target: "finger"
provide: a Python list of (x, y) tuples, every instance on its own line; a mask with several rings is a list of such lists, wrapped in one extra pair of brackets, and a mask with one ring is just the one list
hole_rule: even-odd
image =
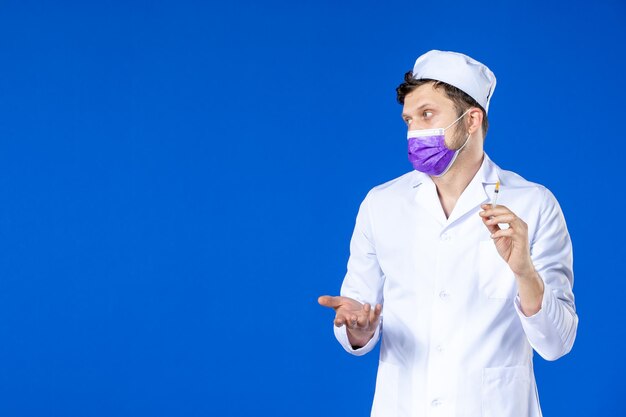
[(364, 305), (362, 311), (362, 315), (364, 319), (364, 321), (368, 322), (369, 320), (370, 313), (372, 309), (371, 306), (371, 304), (367, 303), (365, 304)]
[(377, 304), (374, 309), (370, 310), (369, 317), (370, 325), (375, 325), (380, 316), (380, 312), (382, 311), (382, 306), (379, 304)]
[(369, 313), (371, 309), (371, 308), (370, 304), (365, 304), (363, 308), (359, 313), (357, 319), (357, 326), (361, 328), (367, 328), (369, 325)]
[(502, 224), (506, 223), (509, 224), (516, 220), (517, 218), (514, 214), (510, 213), (506, 213), (508, 214), (496, 215), (498, 216), (483, 217), (484, 220), (485, 218), (485, 223), (489, 225), (493, 225)]
[(375, 308), (372, 313), (373, 317), (370, 321), (372, 323), (374, 323), (379, 320), (382, 310), (382, 304), (377, 304)]
[(323, 306), (325, 307), (334, 308), (338, 308), (341, 304), (341, 299), (344, 297), (336, 296), (330, 296), (326, 295), (324, 296), (320, 296), (318, 299), (318, 303)]
[(352, 328), (356, 327), (357, 320), (357, 316), (353, 314), (349, 313), (339, 313), (336, 315), (335, 322), (337, 326), (337, 323), (339, 328), (342, 325), (346, 325), (347, 327)]
[(497, 223), (495, 224), (491, 224), (487, 223), (489, 219), (490, 218), (484, 218), (483, 216), (482, 220), (485, 225), (491, 234), (492, 234), (500, 230), (500, 228)]
[(484, 218), (489, 218), (501, 215), (509, 214), (513, 213), (509, 210), (501, 210), (498, 208), (493, 209), (489, 208), (479, 212), (479, 215)]
[(497, 239), (503, 237), (513, 237), (515, 233), (515, 230), (511, 228), (507, 228), (509, 229), (501, 229), (495, 232), (491, 235), (492, 239)]
[(510, 210), (507, 206), (503, 205), (496, 205), (495, 208), (493, 206), (491, 203), (483, 203), (485, 204), (481, 204), (481, 208), (486, 209), (494, 209)]
[(357, 324), (357, 316), (354, 314), (348, 314), (344, 316), (344, 322), (347, 327), (352, 329), (356, 328)]
[(505, 206), (498, 205), (494, 209), (490, 204), (486, 204), (481, 206), (483, 210), (478, 213), (482, 217), (488, 217), (500, 215), (504, 214), (513, 213)]
[(489, 217), (484, 217), (481, 219), (483, 222), (483, 223), (491, 235), (492, 234), (493, 234), (499, 230), (500, 230), (500, 227), (497, 222), (492, 224), (489, 220), (490, 220)]

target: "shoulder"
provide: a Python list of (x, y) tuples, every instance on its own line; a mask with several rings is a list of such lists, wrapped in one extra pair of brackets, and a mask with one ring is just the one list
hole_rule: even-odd
[(378, 200), (382, 199), (385, 200), (397, 198), (403, 198), (407, 196), (413, 188), (419, 181), (419, 176), (424, 175), (416, 171), (410, 171), (400, 176), (371, 188), (366, 196), (366, 200), (371, 199)]
[(505, 187), (509, 190), (528, 196), (526, 197), (534, 196), (538, 198), (548, 198), (553, 197), (552, 193), (543, 185), (526, 179), (520, 175), (512, 171), (502, 169), (497, 166), (498, 177), (501, 183), (501, 187)]
[(545, 186), (539, 183), (531, 181), (512, 171), (502, 169), (496, 166), (498, 175), (501, 182), (501, 191), (506, 190), (507, 194), (514, 199), (519, 199), (531, 204), (541, 212), (549, 212), (560, 209), (559, 203), (553, 193)]

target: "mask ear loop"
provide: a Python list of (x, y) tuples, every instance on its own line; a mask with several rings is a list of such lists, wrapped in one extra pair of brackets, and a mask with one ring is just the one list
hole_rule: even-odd
[(472, 134), (468, 134), (468, 136), (466, 140), (462, 146), (456, 151), (459, 152), (466, 146), (469, 141), (469, 139), (471, 135)]
[(471, 110), (471, 108), (470, 108), (465, 111), (465, 112), (449, 125), (443, 129), (445, 130), (444, 131), (455, 124)]
[[(469, 133), (467, 138), (463, 145), (456, 151), (455, 159), (456, 159), (456, 155), (458, 155), (458, 154), (467, 144), (471, 135), (471, 133)], [(462, 115), (461, 116), (457, 121), (461, 118), (471, 110), (471, 108), (470, 108)], [(456, 121), (455, 122), (456, 124)]]
[[(455, 151), (455, 155), (453, 160), (452, 163), (456, 157), (458, 154), (467, 144), (471, 135), (471, 133), (469, 133), (467, 138), (463, 145), (458, 149)], [(455, 121), (450, 125), (444, 129), (444, 131), (455, 123), (459, 120), (466, 114), (471, 110), (469, 109), (464, 113)], [(450, 166), (452, 164), (451, 162)]]
[[(452, 159), (444, 171), (440, 174), (435, 176), (436, 177), (440, 177), (446, 174), (448, 171), (452, 166), (456, 160), (461, 150), (466, 146), (469, 141), (470, 136), (471, 138), (471, 132), (462, 146), (454, 152), (454, 155)], [(470, 109), (469, 109), (464, 113), (457, 119), (454, 122), (444, 129), (444, 131), (448, 128), (453, 125), (461, 119), (464, 115), (468, 113)]]
[(469, 141), (471, 134), (470, 134), (463, 145), (457, 150), (454, 153), (454, 155), (452, 159), (445, 170), (440, 174), (439, 175), (435, 175), (435, 177), (440, 177), (446, 174), (451, 167), (452, 167), (460, 152), (466, 145)]

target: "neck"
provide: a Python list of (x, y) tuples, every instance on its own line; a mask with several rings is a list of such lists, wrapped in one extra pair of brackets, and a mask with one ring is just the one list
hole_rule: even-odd
[(446, 217), (449, 217), (460, 196), (479, 170), (482, 164), (484, 157), (482, 146), (470, 146), (474, 143), (468, 143), (465, 149), (458, 156), (453, 165), (445, 175), (441, 177), (432, 177), (433, 182), (435, 183), (440, 201)]

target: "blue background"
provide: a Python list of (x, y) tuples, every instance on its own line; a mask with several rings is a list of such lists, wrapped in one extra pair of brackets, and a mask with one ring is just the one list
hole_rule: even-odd
[(418, 55), (431, 49), (461, 51), (487, 64), (499, 78), (490, 109), (486, 151), (497, 164), (550, 187), (562, 205), (575, 248), (575, 291), (580, 323), (574, 351), (554, 363), (534, 357), (541, 400), (545, 416), (623, 416), (624, 274), (623, 191), (626, 6), (619, 0), (593, 2), (328, 1), (270, 2), (133, 1), (69, 2), (4, 1), (0, 5), (0, 416), (251, 416), (368, 415), (373, 395), (378, 351), (357, 359), (346, 354), (332, 336), (332, 312), (316, 305), (318, 295), (337, 294), (346, 268), (349, 241), (359, 203), (371, 187), (408, 172), (405, 133), (394, 91)]

